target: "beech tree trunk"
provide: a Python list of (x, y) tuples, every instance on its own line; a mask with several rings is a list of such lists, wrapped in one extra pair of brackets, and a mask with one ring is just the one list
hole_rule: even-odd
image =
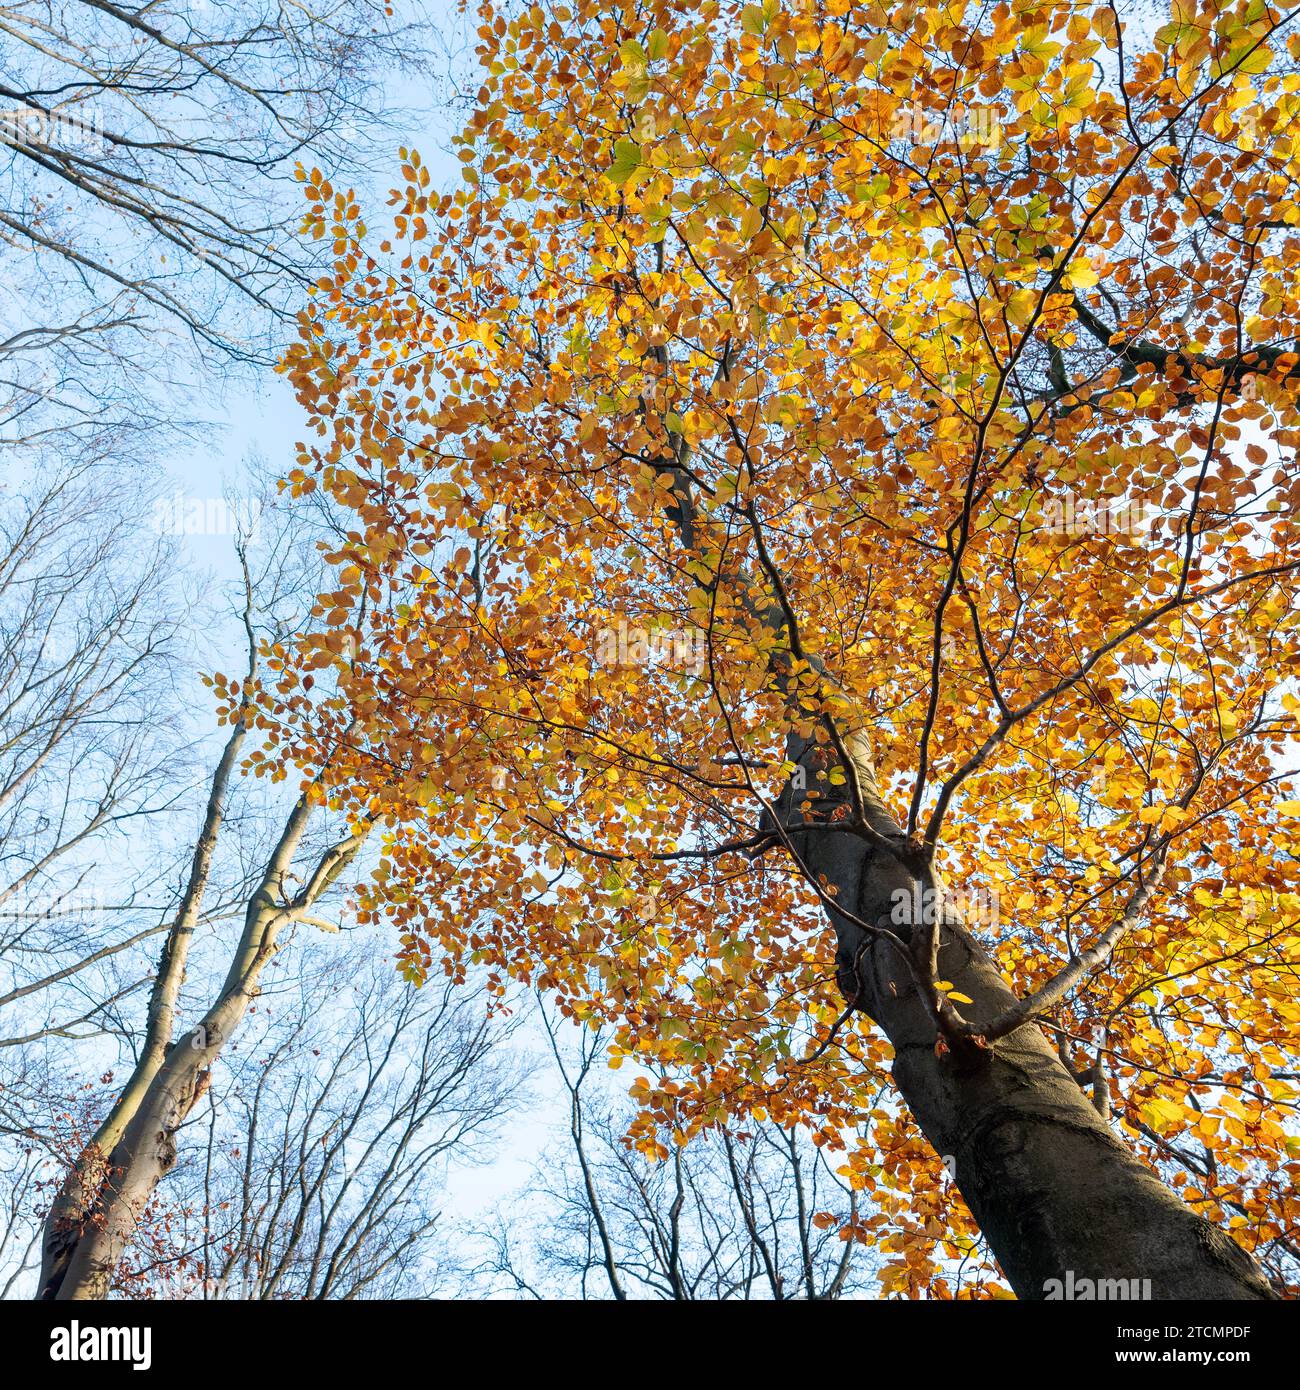
[[(853, 726), (854, 700), (814, 654), (805, 651), (782, 576), (768, 551), (759, 517), (751, 506), (747, 510), (758, 567), (735, 577), (744, 604), (761, 626), (786, 638), (771, 660), (772, 680), (790, 699), (792, 722), (805, 722), (797, 684), (789, 686), (790, 657), (806, 661), (841, 698), (842, 714), (822, 720), (829, 744), (791, 735), (787, 756), (802, 772), (759, 823), (779, 839), (820, 893), (837, 938), (837, 973), (843, 994), (882, 1029), (895, 1051), (893, 1076), (901, 1096), (936, 1152), (947, 1160), (955, 1182), (1019, 1299), (1045, 1299), (1051, 1280), (1150, 1280), (1151, 1297), (1163, 1300), (1264, 1300), (1278, 1297), (1257, 1265), (1226, 1233), (1190, 1209), (1112, 1132), (1035, 1022), (1028, 1022), (985, 1047), (945, 1048), (930, 999), (923, 997), (910, 951), (914, 929), (893, 919), (897, 891), (911, 903), (931, 901), (936, 883), (921, 848), (907, 838), (879, 795), (870, 725)], [(993, 1020), (1018, 1001), (970, 932), (939, 905), (937, 976), (973, 1002), (963, 1008), (969, 1020)], [(656, 466), (672, 488), (667, 512), (687, 553), (694, 549), (697, 522), (683, 441)], [(838, 786), (829, 777), (834, 765), (845, 774)], [(860, 812), (862, 828), (847, 828)]]
[(43, 1293), (57, 1289), (66, 1273), (76, 1236), (105, 1178), (107, 1156), (115, 1151), (164, 1064), (173, 1039), (176, 1008), (186, 972), (189, 950), (204, 900), (233, 771), (247, 733), (242, 717), (232, 729), (214, 774), (186, 888), (163, 945), (148, 1010), (145, 1032), (137, 1060), (125, 1087), (61, 1183), (45, 1220), (40, 1287)]
[[(841, 986), (885, 1033), (895, 1050), (893, 1076), (903, 1099), (937, 1153), (947, 1158), (956, 1183), (1018, 1297), (1042, 1300), (1049, 1280), (1149, 1279), (1154, 1299), (1256, 1300), (1277, 1297), (1257, 1266), (1226, 1233), (1192, 1211), (1147, 1168), (1111, 1130), (1061, 1061), (1038, 1024), (1028, 1023), (973, 1057), (936, 1049), (936, 1024), (898, 948), (833, 909)], [(888, 850), (851, 835), (790, 827), (793, 841), (809, 872), (824, 875), (836, 904), (861, 922), (886, 928), (908, 940), (910, 929), (890, 920), (896, 890), (923, 894), (925, 886)], [(975, 1002), (963, 1008), (969, 1018), (993, 1018), (1016, 1001), (996, 968), (964, 927), (950, 920), (941, 926), (940, 976)], [(871, 815), (880, 829), (889, 829), (876, 798)], [(864, 784), (875, 790), (869, 768), (863, 768)]]
[[(40, 1298), (50, 1300), (101, 1300), (108, 1297), (115, 1272), (155, 1189), (176, 1161), (176, 1134), (209, 1084), (212, 1065), (238, 1027), (259, 988), (262, 972), (278, 948), (278, 935), (287, 924), (303, 919), (352, 861), (366, 838), (364, 828), (325, 849), (293, 901), (281, 901), (280, 893), (313, 811), (310, 794), (302, 793), (289, 814), (246, 911), (244, 925), (221, 990), (197, 1027), (165, 1049), (145, 1080), (128, 1088), (130, 1107), (114, 1106), (112, 1124), (100, 1132), (114, 1134), (113, 1146), (80, 1161), (47, 1220)], [(175, 1001), (173, 991), (166, 1006), (168, 1038)]]

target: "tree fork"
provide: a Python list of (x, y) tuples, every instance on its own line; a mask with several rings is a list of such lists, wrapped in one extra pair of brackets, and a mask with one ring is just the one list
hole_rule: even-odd
[[(764, 820), (820, 896), (837, 938), (837, 975), (843, 993), (881, 1028), (895, 1050), (893, 1076), (899, 1092), (937, 1154), (952, 1159), (954, 1180), (1018, 1297), (1042, 1300), (1052, 1279), (1149, 1279), (1155, 1299), (1263, 1300), (1277, 1297), (1256, 1263), (1224, 1232), (1188, 1207), (1111, 1131), (1034, 1021), (1025, 1022), (987, 1048), (967, 1030), (935, 980), (943, 979), (972, 1000), (972, 1017), (995, 1020), (1021, 1002), (963, 924), (942, 920), (942, 886), (933, 870), (934, 845), (910, 839), (896, 822), (879, 791), (870, 732), (858, 718), (843, 724), (827, 714), (820, 722), (827, 744), (791, 733), (787, 756), (802, 772), (799, 791), (789, 784), (774, 807), (764, 803)], [(815, 654), (806, 653), (780, 571), (766, 548), (758, 515), (747, 511), (760, 573), (740, 577), (744, 603), (766, 628), (783, 633), (790, 656), (808, 661), (850, 712), (856, 705)], [(692, 495), (676, 456), (658, 465), (674, 482), (670, 518), (688, 552), (696, 529)], [(934, 928), (894, 923), (893, 906), (898, 893), (933, 907)], [(774, 686), (787, 691), (789, 663), (780, 651), (771, 659)], [(840, 787), (829, 780), (834, 767), (843, 775)]]
[[(894, 1048), (893, 1076), (902, 1097), (935, 1151), (949, 1160), (954, 1180), (1018, 1297), (1042, 1300), (1052, 1279), (1149, 1279), (1154, 1299), (1263, 1300), (1277, 1297), (1254, 1261), (1222, 1230), (1190, 1209), (1113, 1134), (1036, 1024), (1027, 1022), (986, 1050), (948, 1049), (908, 964), (888, 937), (865, 930), (863, 925), (909, 936), (891, 920), (891, 906), (900, 890), (916, 902), (925, 880), (888, 851), (850, 836), (795, 831), (802, 866), (850, 911), (828, 910), (837, 935), (840, 986), (855, 993), (854, 1004), (880, 1027)], [(939, 975), (972, 1000), (975, 1017), (994, 1017), (1017, 1001), (993, 963), (964, 926), (946, 921), (939, 925)]]

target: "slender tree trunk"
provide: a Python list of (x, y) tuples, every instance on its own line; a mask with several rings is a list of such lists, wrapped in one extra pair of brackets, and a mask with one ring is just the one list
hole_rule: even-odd
[[(910, 942), (910, 929), (890, 919), (897, 891), (921, 902), (927, 886), (889, 849), (852, 835), (791, 827), (792, 844), (812, 875), (826, 875), (837, 939), (841, 987), (883, 1031), (895, 1050), (893, 1073), (899, 1092), (937, 1153), (948, 1159), (956, 1183), (1018, 1297), (1042, 1300), (1049, 1280), (1149, 1280), (1154, 1299), (1254, 1300), (1276, 1296), (1258, 1268), (1230, 1237), (1186, 1206), (1114, 1134), (1058, 1057), (1039, 1025), (1028, 1023), (986, 1049), (958, 1053), (937, 1045), (937, 1025), (899, 947), (860, 925), (882, 927)], [(1016, 1001), (996, 968), (963, 925), (948, 919), (941, 927), (939, 975), (974, 1002), (964, 1010), (970, 1018), (993, 1018)], [(880, 806), (870, 765), (858, 768), (875, 828), (903, 840)]]
[(365, 837), (364, 831), (349, 836), (323, 853), (298, 896), (289, 904), (279, 901), (279, 890), (297, 852), (313, 808), (305, 791), (291, 811), (246, 912), (244, 928), (221, 990), (198, 1026), (166, 1051), (104, 1163), (101, 1178), (81, 1204), (80, 1220), (59, 1231), (58, 1258), (41, 1287), (45, 1299), (92, 1300), (107, 1298), (115, 1270), (151, 1196), (176, 1159), (175, 1134), (208, 1086), (211, 1066), (237, 1028), (258, 990), (261, 973), (276, 951), (278, 934), (287, 923), (301, 919), (355, 857)]
[(246, 726), (242, 718), (232, 728), (214, 774), (182, 901), (164, 939), (149, 1005), (145, 1033), (134, 1068), (118, 1098), (61, 1183), (44, 1224), (40, 1289), (43, 1296), (50, 1296), (63, 1280), (79, 1232), (107, 1172), (108, 1156), (116, 1150), (164, 1063), (173, 1037), (176, 1005), (185, 979), (189, 951), (206, 892), (233, 771), (246, 736)]

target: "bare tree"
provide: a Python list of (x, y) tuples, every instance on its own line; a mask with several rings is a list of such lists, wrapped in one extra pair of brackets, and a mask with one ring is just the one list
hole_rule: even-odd
[(866, 1249), (851, 1238), (859, 1213), (860, 1194), (837, 1170), (834, 1156), (813, 1145), (803, 1132), (767, 1121), (737, 1133), (721, 1128), (675, 1150), (667, 1162), (653, 1164), (625, 1138), (632, 1112), (625, 1097), (591, 1096), (603, 1073), (604, 1043), (598, 1031), (584, 1030), (576, 1037), (542, 1008), (538, 1010), (568, 1102), (568, 1139), (527, 1193), (510, 1203), (510, 1214), (484, 1234), (491, 1250), (478, 1276), (519, 1296), (673, 1300), (786, 1299), (828, 1300), (847, 1296), (873, 1286), (875, 1261)]
[[(138, 904), (160, 888), (157, 872), (144, 868), (140, 878), (104, 871), (127, 841), (140, 843), (159, 816), (183, 794), (186, 747), (176, 739), (175, 665), (183, 640), (168, 544), (147, 528), (148, 493), (97, 461), (67, 464), (48, 477), (0, 499), (0, 1050), (50, 1035), (81, 1038), (113, 1026), (113, 1005), (137, 989), (141, 981), (113, 973), (114, 957), (156, 926), (118, 937), (104, 919), (130, 921)], [(53, 985), (64, 985), (57, 1008), (43, 1011), (37, 1006)], [(93, 987), (82, 991), (80, 973), (90, 971)]]
[(488, 1154), (499, 1121), (520, 1099), (527, 1073), (507, 1044), (513, 1028), (489, 1017), (486, 995), (446, 981), (417, 990), (401, 981), (383, 942), (366, 937), (314, 965), (295, 960), (282, 984), (269, 988), (257, 1022), (224, 1062), (229, 1079), (208, 1091), (208, 1115), (195, 1117), (186, 1167), (175, 1184), (188, 1216), (171, 1243), (182, 1247), (159, 1260), (147, 1249), (137, 1253), (123, 1286), (133, 1296), (343, 1299), (426, 1295), (441, 1286), (443, 1265), (457, 1262), (442, 1246), (441, 1197), (448, 1163), (464, 1164)]
[(30, 1219), (25, 1196), (37, 1183), (41, 1156), (35, 1145), (10, 1148), (0, 1158), (0, 1268), (4, 1273), (0, 1280), (0, 1299), (10, 1297), (28, 1274), (35, 1271), (39, 1263), (39, 1225)]
[(267, 0), (157, 0), (141, 5), (100, 0), (15, 0), (0, 5), (5, 61), (0, 77), (0, 153), (6, 188), (0, 219), (0, 437), (18, 466), (34, 467), (40, 448), (73, 436), (83, 448), (111, 447), (133, 458), (157, 444), (160, 432), (186, 419), (177, 402), (192, 397), (196, 362), (270, 364), (277, 355), (292, 301), (313, 277), (316, 248), (297, 233), (301, 210), (292, 179), (298, 161), (345, 179), (362, 174), (376, 142), (385, 141), (395, 66), (422, 72), (431, 32), (420, 0), (402, 4), (400, 18), (381, 0), (326, 0), (319, 5), (286, 7)]
[[(224, 742), (215, 759), (178, 896), (168, 916), (144, 1019), (129, 1032), (132, 1060), (126, 1080), (66, 1174), (46, 1218), (40, 1289), (43, 1297), (105, 1297), (119, 1263), (160, 1182), (175, 1161), (177, 1131), (209, 1087), (213, 1063), (234, 1034), (259, 991), (262, 974), (280, 947), (280, 937), (298, 922), (338, 930), (320, 915), (368, 836), (369, 824), (340, 824), (321, 805), (317, 779), (299, 786), (288, 808), (263, 807), (262, 834), (221, 866), (230, 877), (219, 903), (238, 902), (241, 930), (233, 942), (212, 941), (213, 951), (191, 1004), (198, 1020), (181, 1035), (178, 1024), (197, 928), (228, 916), (207, 911), (227, 814), (248, 746), (253, 723), (246, 704), (232, 709)], [(285, 636), (286, 613), (302, 617), (314, 590), (314, 572), (301, 564), (300, 515), (292, 507), (258, 519), (274, 536), (260, 548), (255, 572), (248, 535), (236, 539), (243, 584), (237, 611), (246, 647), (244, 688), (258, 670), (268, 645)]]
[[(209, 618), (157, 523), (157, 475), (139, 466), (192, 423), (197, 403), (230, 370), (242, 379), (274, 362), (296, 304), (317, 271), (317, 243), (301, 235), (297, 164), (344, 183), (361, 176), (394, 111), (395, 72), (424, 72), (433, 33), (421, 1), (331, 0), (304, 9), (251, 0), (123, 5), (107, 0), (20, 0), (0, 4), (0, 159), (6, 175), (0, 222), (0, 534), (0, 1146), (15, 1215), (0, 1265), (16, 1290), (31, 1260), (13, 1244), (46, 1204), (40, 1282), (43, 1296), (104, 1297), (130, 1244), (151, 1220), (183, 1126), (210, 1086), (213, 1067), (258, 996), (266, 969), (299, 924), (322, 930), (370, 828), (333, 817), (312, 784), (285, 790), (240, 775), (257, 757), (257, 734), (241, 705), (216, 742), (193, 684)], [(314, 542), (329, 531), (326, 517), (307, 535), (301, 525), (238, 541), (244, 581), (235, 626), (251, 677), (268, 645), (290, 636), (314, 585)]]

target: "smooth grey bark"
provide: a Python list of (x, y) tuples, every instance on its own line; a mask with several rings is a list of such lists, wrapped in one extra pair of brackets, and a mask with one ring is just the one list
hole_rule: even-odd
[(325, 850), (298, 895), (289, 903), (280, 902), (279, 892), (301, 842), (313, 809), (309, 792), (303, 792), (290, 813), (246, 911), (244, 927), (222, 988), (198, 1025), (170, 1047), (139, 1098), (116, 1143), (108, 1153), (92, 1192), (81, 1200), (78, 1219), (55, 1230), (50, 1238), (53, 1258), (39, 1297), (60, 1300), (106, 1299), (115, 1270), (153, 1191), (176, 1161), (176, 1133), (208, 1085), (211, 1066), (237, 1028), (259, 988), (260, 975), (277, 950), (279, 932), (288, 924), (302, 919), (351, 862), (366, 839), (363, 829)]
[(114, 1152), (164, 1064), (173, 1036), (176, 1005), (185, 978), (189, 950), (202, 908), (234, 767), (247, 733), (242, 717), (233, 727), (215, 771), (186, 886), (177, 912), (167, 931), (149, 1004), (145, 1032), (138, 1058), (124, 1088), (62, 1182), (45, 1220), (42, 1242), (42, 1264), (39, 1286), (43, 1296), (52, 1296), (64, 1279), (76, 1239), (103, 1177), (106, 1156)]
[[(788, 841), (809, 874), (824, 876), (835, 905), (827, 911), (838, 940), (837, 959), (841, 988), (883, 1031), (896, 1051), (892, 1074), (902, 1097), (936, 1152), (949, 1160), (955, 1181), (1015, 1292), (1021, 1299), (1043, 1299), (1049, 1279), (1149, 1279), (1155, 1300), (1257, 1300), (1277, 1297), (1256, 1264), (1226, 1233), (1190, 1209), (1110, 1130), (1036, 1023), (1027, 1023), (985, 1049), (954, 1051), (936, 1045), (940, 1033), (904, 952), (875, 927), (911, 943), (910, 929), (891, 920), (895, 893), (924, 894), (930, 875), (909, 866), (908, 841), (892, 826), (898, 851), (850, 834), (800, 827), (792, 816)], [(938, 974), (974, 1002), (966, 1011), (973, 1018), (994, 1018), (1016, 1003), (1015, 996), (968, 929), (942, 913)], [(871, 821), (888, 836), (869, 765), (859, 766), (859, 781), (870, 790)]]

